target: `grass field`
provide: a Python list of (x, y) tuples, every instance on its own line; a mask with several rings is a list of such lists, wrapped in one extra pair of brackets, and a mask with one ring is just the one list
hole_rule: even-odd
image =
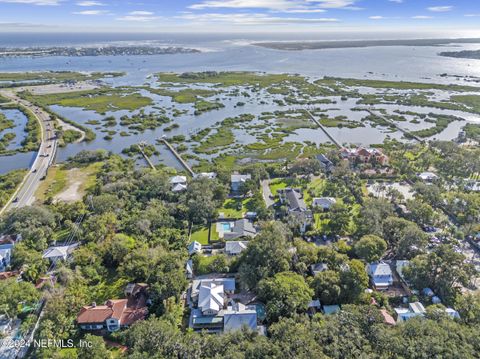
[(325, 86), (338, 86), (338, 84), (350, 87), (367, 87), (379, 89), (411, 90), (432, 90), (434, 89), (439, 90), (465, 92), (474, 91), (480, 91), (480, 88), (471, 86), (438, 84), (430, 83), (422, 83), (398, 81), (386, 81), (378, 80), (360, 79), (342, 78), (326, 77), (314, 83)]
[(203, 245), (207, 245), (209, 243), (208, 238), (208, 234), (209, 230), (208, 227), (201, 227), (192, 232), (191, 237), (191, 241), (196, 241)]
[(115, 90), (93, 90), (91, 91), (83, 91), (37, 96), (27, 96), (27, 98), (43, 106), (58, 105), (68, 107), (78, 107), (104, 114), (109, 111), (126, 110), (132, 111), (153, 104), (152, 99), (131, 91)]
[(94, 185), (96, 180), (96, 175), (103, 163), (97, 162), (83, 168), (79, 168), (67, 169), (62, 166), (50, 167), (46, 180), (42, 181), (35, 195), (36, 199), (42, 202), (49, 198), (68, 201), (71, 200), (80, 200), (83, 196), (86, 190)]
[(53, 82), (76, 81), (94, 80), (103, 78), (107, 76), (115, 76), (113, 77), (123, 76), (123, 73), (115, 72), (105, 72), (107, 73), (94, 72), (89, 74), (87, 73), (72, 72), (66, 71), (54, 72), (56, 71), (48, 71), (44, 72), (20, 72), (4, 73), (0, 73), (0, 81), (9, 81), (13, 82), (26, 81), (38, 81)]
[(460, 95), (456, 96), (452, 96), (451, 99), (452, 100), (468, 107), (474, 112), (476, 113), (480, 113), (480, 96), (478, 95)]
[(243, 213), (246, 212), (255, 210), (256, 209), (249, 206), (252, 199), (250, 198), (232, 198), (226, 200), (221, 208), (218, 210), (219, 214), (223, 212), (223, 217), (229, 219), (238, 219), (243, 218)]
[(197, 102), (201, 98), (206, 98), (214, 96), (219, 93), (216, 91), (204, 89), (183, 89), (178, 91), (174, 91), (165, 89), (156, 89), (148, 88), (148, 91), (158, 95), (163, 96), (171, 97), (173, 101), (182, 104), (193, 103)]
[(184, 74), (168, 73), (160, 73), (156, 75), (161, 82), (176, 83), (203, 83), (216, 84), (220, 86), (235, 86), (242, 85), (266, 87), (290, 82), (305, 83), (305, 78), (298, 76), (294, 76), (286, 74), (264, 74), (249, 72), (207, 72), (203, 73), (188, 73)]

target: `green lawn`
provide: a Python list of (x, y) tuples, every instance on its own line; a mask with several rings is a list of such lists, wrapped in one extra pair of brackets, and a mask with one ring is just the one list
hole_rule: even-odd
[(220, 240), (219, 235), (216, 229), (216, 223), (212, 223), (211, 226), (211, 239), (210, 237), (211, 242), (219, 241)]
[(145, 107), (154, 103), (151, 99), (133, 91), (111, 89), (106, 90), (94, 90), (73, 92), (58, 94), (35, 96), (24, 96), (27, 98), (45, 107), (52, 105), (58, 105), (68, 107), (78, 107), (104, 114), (108, 111), (127, 110), (131, 111)]
[(274, 196), (277, 195), (278, 190), (284, 189), (288, 187), (298, 187), (298, 185), (294, 179), (288, 178), (278, 178), (280, 179), (275, 179), (270, 182), (269, 187), (271, 192)]
[(191, 235), (191, 241), (196, 241), (203, 245), (208, 245), (209, 243), (208, 238), (208, 234), (209, 230), (208, 227), (203, 227), (196, 229)]
[(248, 211), (248, 202), (252, 199), (248, 198), (244, 199), (240, 198), (234, 198), (230, 199), (227, 199), (224, 203), (222, 207), (218, 211), (219, 213), (223, 213), (224, 218), (234, 219), (238, 219), (243, 218), (243, 212)]
[(311, 204), (313, 199), (308, 192), (313, 191), (315, 197), (320, 197), (322, 196), (323, 188), (325, 184), (325, 179), (315, 179), (314, 181), (310, 182), (307, 186), (306, 190), (304, 190), (304, 200), (307, 204)]
[(302, 84), (306, 82), (303, 77), (285, 74), (265, 74), (250, 72), (208, 72), (204, 73), (188, 73), (184, 74), (168, 73), (160, 73), (156, 75), (161, 82), (178, 83), (203, 83), (216, 84), (222, 86), (236, 86), (240, 85), (249, 86), (259, 86), (263, 88), (274, 85), (288, 83), (298, 83)]

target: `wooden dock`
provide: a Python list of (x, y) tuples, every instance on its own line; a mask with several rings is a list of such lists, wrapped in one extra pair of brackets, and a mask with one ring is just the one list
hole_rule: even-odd
[(305, 110), (306, 112), (314, 123), (322, 130), (331, 141), (333, 143), (340, 149), (344, 147), (327, 131), (327, 130), (313, 115), (309, 110)]
[(188, 164), (166, 139), (162, 138), (161, 140), (172, 153), (176, 158), (189, 173), (193, 178), (195, 175), (195, 173)]
[(138, 147), (142, 155), (148, 164), (152, 169), (156, 170), (156, 168), (150, 159), (146, 154), (144, 151), (143, 146), (144, 145), (140, 143), (139, 145), (138, 143)]
[(387, 122), (397, 129), (397, 130), (401, 132), (408, 138), (414, 139), (415, 140), (420, 143), (425, 143), (425, 140), (413, 134), (407, 130), (399, 126), (393, 121), (388, 119), (384, 116), (369, 109), (361, 109), (369, 112), (372, 116), (376, 116)]

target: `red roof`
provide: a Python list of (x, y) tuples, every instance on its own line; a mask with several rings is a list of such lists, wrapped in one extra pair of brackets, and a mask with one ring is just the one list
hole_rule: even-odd
[(393, 317), (384, 309), (380, 310), (380, 311), (384, 319), (384, 323), (390, 325), (395, 325), (396, 323)]
[(81, 310), (77, 318), (77, 322), (80, 324), (100, 324), (111, 318), (117, 319), (121, 325), (129, 325), (139, 320), (143, 320), (147, 316), (148, 311), (146, 304), (145, 296), (142, 295), (137, 298), (131, 297), (128, 299), (123, 299), (109, 300), (103, 305), (98, 306), (96, 305), (84, 306)]
[(0, 280), (4, 280), (9, 278), (15, 276), (19, 275), (21, 273), (18, 271), (10, 271), (8, 272), (0, 272)]

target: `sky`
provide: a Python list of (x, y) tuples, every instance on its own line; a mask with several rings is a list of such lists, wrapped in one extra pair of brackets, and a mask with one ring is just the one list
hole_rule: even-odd
[(477, 31), (480, 36), (480, 0), (145, 0), (141, 1), (99, 0), (0, 0), (0, 31), (90, 32), (113, 31), (136, 32), (300, 32), (333, 31), (413, 31), (426, 30), (431, 31), (462, 30)]

